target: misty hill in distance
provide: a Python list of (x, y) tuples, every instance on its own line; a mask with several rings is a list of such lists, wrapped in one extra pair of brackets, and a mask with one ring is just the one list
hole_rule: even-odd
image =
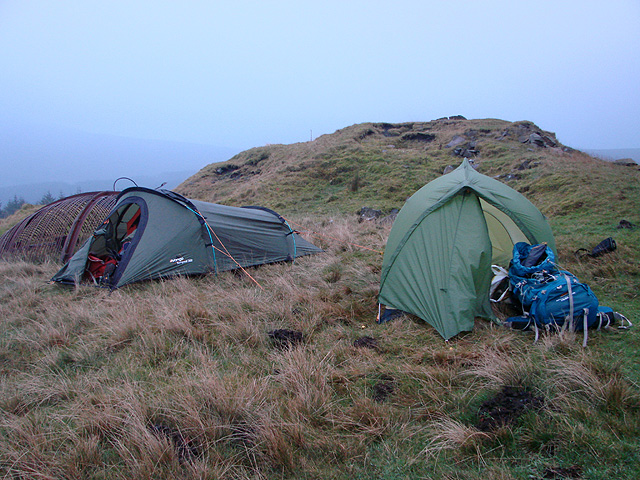
[(119, 179), (100, 179), (88, 180), (70, 183), (62, 182), (46, 182), (13, 186), (0, 187), (0, 202), (4, 205), (15, 197), (24, 199), (26, 203), (37, 203), (49, 192), (55, 199), (81, 193), (96, 191), (113, 190), (115, 181), (115, 189), (120, 190), (134, 185), (128, 178), (135, 181), (137, 185), (152, 188), (156, 188), (163, 184), (163, 188), (173, 189), (192, 174), (192, 171), (183, 171), (179, 172), (162, 172), (155, 175), (140, 175)]
[[(4, 203), (17, 196), (30, 203), (39, 201), (45, 193), (49, 192), (55, 197), (96, 190), (111, 190), (116, 179), (120, 177), (130, 177), (139, 185), (154, 188), (165, 182), (167, 188), (173, 188), (186, 178), (206, 165), (226, 160), (237, 153), (239, 149), (181, 142), (130, 138), (113, 135), (95, 134), (62, 127), (23, 124), (17, 123), (0, 125), (0, 162), (4, 167), (0, 182), (0, 202)], [(116, 188), (120, 189), (133, 185), (127, 181), (119, 181)]]
[(627, 159), (629, 158), (640, 164), (640, 148), (620, 148), (616, 149), (588, 149), (584, 151), (590, 154), (601, 159), (609, 161), (613, 161), (621, 159)]

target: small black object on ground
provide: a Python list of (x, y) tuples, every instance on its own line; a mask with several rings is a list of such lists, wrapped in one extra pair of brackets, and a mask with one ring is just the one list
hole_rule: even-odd
[(624, 219), (620, 221), (617, 227), (617, 229), (632, 229), (636, 228), (636, 225)]

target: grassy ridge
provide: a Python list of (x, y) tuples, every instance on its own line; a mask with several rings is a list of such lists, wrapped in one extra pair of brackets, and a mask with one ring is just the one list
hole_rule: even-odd
[[(640, 319), (640, 231), (615, 228), (622, 218), (640, 225), (638, 170), (609, 164), (560, 147), (536, 148), (518, 141), (519, 124), (492, 121), (445, 121), (416, 124), (355, 126), (306, 144), (255, 148), (225, 163), (208, 166), (180, 188), (191, 197), (242, 204), (260, 204), (280, 210), (326, 252), (291, 263), (250, 269), (258, 285), (245, 275), (227, 272), (218, 276), (143, 283), (110, 293), (90, 287), (61, 289), (46, 283), (58, 265), (0, 262), (0, 476), (4, 478), (56, 478), (352, 479), (445, 478), (449, 479), (632, 478), (640, 477), (640, 340), (636, 329), (592, 332), (586, 350), (572, 333), (545, 336), (535, 345), (531, 334), (510, 331), (478, 319), (475, 330), (445, 343), (429, 325), (406, 316), (384, 325), (375, 324), (381, 257), (390, 226), (358, 221), (353, 212), (363, 205), (384, 209), (402, 206), (405, 196), (458, 161), (446, 146), (454, 137), (476, 129), (479, 169), (522, 191), (547, 214), (557, 237), (561, 265), (591, 285), (601, 301), (635, 320)], [(592, 247), (606, 236), (615, 236), (619, 250), (600, 258), (578, 260), (572, 253), (579, 247)], [(488, 407), (509, 386), (526, 409), (500, 417)], [(268, 335), (279, 328), (303, 333), (302, 341), (284, 349)], [(239, 167), (215, 173), (227, 164)], [(436, 135), (431, 141), (415, 133)]]
[[(452, 120), (444, 119), (430, 122), (416, 122), (401, 124), (372, 123), (355, 125), (304, 143), (258, 147), (241, 153), (226, 162), (209, 165), (180, 185), (176, 190), (187, 196), (213, 202), (236, 205), (255, 203), (285, 212), (350, 213), (365, 205), (385, 210), (401, 207), (406, 198), (426, 183), (440, 175), (448, 165), (458, 166), (464, 155), (464, 150), (472, 149), (479, 153), (479, 160), (487, 159), (488, 173), (505, 174), (516, 165), (562, 154), (562, 146), (552, 133), (543, 131), (529, 122), (509, 122), (498, 120)], [(532, 134), (538, 134), (549, 139), (556, 147), (539, 147), (522, 141)], [(452, 154), (457, 149), (462, 149), (461, 156)]]

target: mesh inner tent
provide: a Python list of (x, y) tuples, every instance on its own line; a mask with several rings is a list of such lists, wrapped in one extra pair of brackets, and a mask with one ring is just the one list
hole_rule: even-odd
[(51, 203), (43, 207), (14, 226), (0, 237), (0, 258), (7, 259), (22, 259), (32, 261), (43, 261), (48, 259), (64, 262), (70, 258), (75, 252), (77, 247), (83, 244), (108, 215), (115, 204), (119, 191), (103, 191), (83, 193), (64, 198)]

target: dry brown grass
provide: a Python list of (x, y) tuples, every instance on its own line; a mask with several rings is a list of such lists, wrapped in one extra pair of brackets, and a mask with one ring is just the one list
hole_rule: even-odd
[(429, 426), (431, 433), (431, 439), (421, 453), (427, 457), (438, 457), (444, 450), (457, 450), (462, 448), (476, 450), (480, 456), (480, 446), (482, 439), (488, 438), (489, 435), (474, 428), (466, 425), (459, 421), (446, 417), (442, 418), (432, 422)]
[(13, 214), (5, 218), (0, 219), (0, 235), (3, 234), (25, 218), (34, 213), (42, 207), (42, 205), (23, 204), (21, 208)]
[[(298, 218), (296, 222), (321, 235), (315, 241), (326, 249), (324, 254), (298, 259), (295, 264), (268, 265), (249, 271), (263, 289), (243, 274), (228, 272), (215, 277), (181, 278), (133, 285), (111, 293), (91, 287), (64, 289), (46, 283), (58, 266), (0, 262), (0, 374), (0, 478), (192, 478), (196, 479), (337, 478), (481, 478), (481, 470), (499, 478), (513, 478), (507, 458), (540, 457), (540, 451), (549, 451), (547, 436), (554, 432), (557, 450), (574, 443), (586, 446), (594, 431), (587, 423), (588, 407), (613, 416), (615, 435), (632, 437), (639, 425), (621, 420), (639, 412), (638, 386), (628, 375), (625, 362), (611, 365), (601, 353), (591, 359), (574, 336), (545, 336), (534, 346), (531, 337), (478, 320), (475, 331), (446, 343), (429, 325), (408, 315), (381, 326), (375, 322), (381, 251), (390, 227), (359, 222), (353, 217)], [(504, 385), (528, 385), (557, 405), (552, 422), (530, 420), (519, 426), (519, 437), (508, 430), (481, 432), (475, 427), (477, 406)], [(304, 341), (289, 348), (279, 348), (267, 335), (276, 328), (300, 331)], [(365, 335), (375, 339), (375, 348), (353, 346), (355, 340)], [(563, 436), (557, 430), (575, 422)]]
[[(335, 325), (338, 333), (328, 340), (340, 355), (352, 347), (343, 341), (362, 310), (370, 310), (373, 318), (372, 294), (376, 280), (367, 258), (354, 256), (345, 262), (345, 276), (309, 275), (309, 270), (329, 272), (340, 254), (358, 252), (357, 248), (344, 242), (380, 242), (379, 228), (367, 225), (357, 234), (354, 222), (329, 219), (312, 227), (328, 232), (325, 254), (298, 260), (295, 265), (274, 265), (251, 271), (264, 290), (243, 276), (232, 273), (201, 279), (180, 278), (134, 286), (111, 293), (89, 287), (62, 289), (45, 283), (56, 267), (50, 264), (0, 263), (3, 280), (0, 292), (5, 320), (2, 347), (4, 379), (0, 397), (5, 438), (22, 439), (2, 444), (10, 463), (2, 463), (3, 473), (28, 476), (37, 470), (43, 478), (62, 476), (89, 476), (103, 468), (116, 469), (113, 478), (163, 478), (179, 471), (197, 478), (265, 478), (264, 469), (294, 470), (297, 451), (322, 443), (323, 456), (340, 447), (338, 440), (325, 443), (317, 438), (316, 428), (332, 428), (347, 437), (357, 436), (359, 445), (366, 445), (364, 438), (386, 430), (387, 420), (368, 403), (357, 402), (346, 411), (336, 405), (334, 380), (343, 377), (332, 353), (325, 350), (325, 334)], [(265, 332), (279, 327), (302, 331), (307, 342), (295, 349), (275, 350)], [(159, 435), (151, 427), (156, 424), (187, 439), (194, 453), (185, 461), (171, 436)], [(346, 284), (352, 275), (363, 272), (354, 286), (333, 291), (336, 284)], [(44, 410), (53, 420), (32, 425)], [(310, 346), (321, 339), (320, 347)]]

